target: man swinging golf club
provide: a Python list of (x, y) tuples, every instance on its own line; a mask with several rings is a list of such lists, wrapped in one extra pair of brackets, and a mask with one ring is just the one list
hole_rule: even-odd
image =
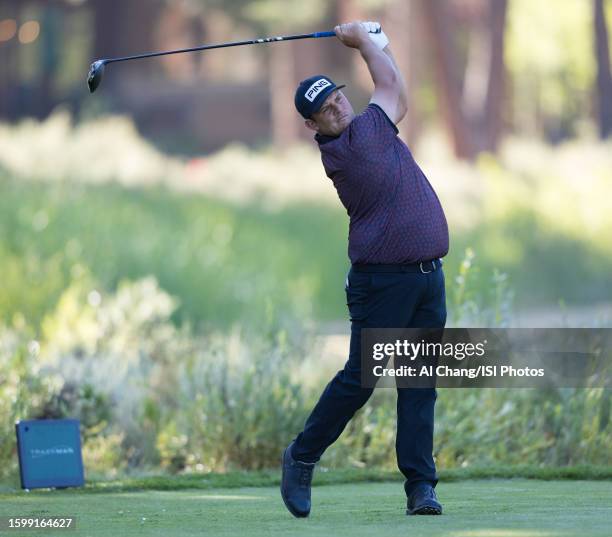
[[(352, 264), (345, 287), (351, 323), (351, 337), (348, 361), (326, 387), (302, 430), (283, 452), (281, 494), (286, 506), (295, 517), (307, 517), (311, 509), (311, 483), (315, 465), (325, 451), (340, 435), (355, 412), (366, 403), (373, 390), (361, 387), (361, 328), (442, 328), (446, 321), (445, 288), (441, 258), (448, 253), (448, 230), (444, 212), (434, 191), (405, 144), (397, 137), (399, 124), (406, 112), (406, 88), (379, 24), (354, 22), (337, 26), (333, 31), (344, 45), (358, 50), (366, 63), (374, 83), (374, 92), (366, 109), (358, 116), (338, 85), (326, 76), (317, 75), (300, 82), (295, 95), (295, 107), (304, 118), (306, 127), (314, 131), (326, 174), (331, 179), (350, 218), (348, 254)], [(442, 514), (442, 508), (434, 491), (437, 479), (433, 455), (434, 404), (437, 396), (435, 388), (398, 389), (396, 453), (399, 468), (405, 478), (408, 514)]]

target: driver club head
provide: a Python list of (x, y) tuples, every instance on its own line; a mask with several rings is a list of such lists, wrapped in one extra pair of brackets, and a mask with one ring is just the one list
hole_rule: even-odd
[(107, 63), (103, 60), (99, 60), (91, 63), (90, 70), (88, 76), (87, 83), (91, 94), (96, 90), (100, 83), (104, 73), (105, 63)]

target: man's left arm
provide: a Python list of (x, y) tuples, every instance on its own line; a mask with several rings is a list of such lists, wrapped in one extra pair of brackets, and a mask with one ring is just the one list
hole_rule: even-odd
[(362, 25), (369, 33), (369, 37), (380, 50), (382, 50), (389, 59), (397, 78), (398, 83), (396, 91), (388, 91), (387, 88), (376, 88), (373, 96), (370, 102), (379, 105), (387, 114), (392, 120), (396, 124), (400, 122), (406, 114), (408, 103), (407, 86), (400, 70), (398, 67), (389, 45), (389, 41), (378, 22), (363, 22)]

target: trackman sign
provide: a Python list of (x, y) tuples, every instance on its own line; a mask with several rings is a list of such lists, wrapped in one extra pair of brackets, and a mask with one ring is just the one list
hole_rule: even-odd
[(326, 87), (331, 86), (331, 82), (327, 80), (322, 78), (313, 83), (310, 87), (305, 93), (305, 97), (308, 101), (313, 102), (319, 93)]

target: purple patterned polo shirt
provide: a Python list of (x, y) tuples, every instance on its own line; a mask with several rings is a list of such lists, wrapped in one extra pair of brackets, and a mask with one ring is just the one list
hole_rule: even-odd
[(448, 253), (449, 241), (447, 222), (437, 195), (405, 144), (397, 137), (398, 129), (378, 105), (370, 103), (364, 111), (355, 117), (347, 128), (337, 138), (316, 134), (326, 175), (332, 180), (340, 199), (350, 217), (348, 254), (352, 263), (387, 264), (406, 264), (443, 257)]

